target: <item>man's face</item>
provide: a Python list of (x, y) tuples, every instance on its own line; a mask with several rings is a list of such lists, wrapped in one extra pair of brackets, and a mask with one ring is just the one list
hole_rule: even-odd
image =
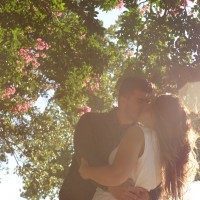
[(148, 98), (147, 93), (138, 89), (134, 90), (133, 94), (132, 94), (127, 97), (123, 97), (124, 99), (123, 104), (124, 111), (126, 115), (131, 121), (135, 122), (137, 121), (140, 114), (142, 110), (146, 105), (148, 102)]

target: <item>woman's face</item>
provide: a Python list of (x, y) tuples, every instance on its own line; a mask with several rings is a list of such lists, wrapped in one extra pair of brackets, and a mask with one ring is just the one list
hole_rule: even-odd
[(153, 128), (155, 123), (155, 116), (153, 111), (152, 106), (151, 104), (147, 104), (143, 109), (139, 117), (139, 120), (138, 121), (145, 125), (145, 126)]

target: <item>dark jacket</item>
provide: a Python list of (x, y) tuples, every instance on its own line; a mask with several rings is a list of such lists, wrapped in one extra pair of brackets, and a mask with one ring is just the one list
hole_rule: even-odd
[(75, 153), (73, 157), (71, 166), (62, 186), (59, 195), (59, 200), (91, 200), (94, 194), (97, 184), (93, 181), (87, 180), (83, 180), (80, 176), (78, 170), (79, 168), (80, 158), (83, 157), (88, 161), (90, 165), (96, 166), (103, 165), (108, 165), (108, 158), (111, 152), (119, 143), (121, 139), (123, 133), (127, 126), (120, 126), (117, 120), (116, 109), (115, 109), (107, 113), (87, 113), (81, 117), (75, 129), (74, 142)]

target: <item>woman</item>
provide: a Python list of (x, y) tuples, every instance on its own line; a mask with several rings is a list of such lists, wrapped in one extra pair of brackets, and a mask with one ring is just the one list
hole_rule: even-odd
[[(161, 95), (150, 105), (145, 109), (141, 115), (140, 120), (144, 126), (134, 126), (128, 129), (123, 138), (119, 146), (111, 154), (109, 160), (110, 165), (106, 166), (95, 167), (89, 166), (83, 158), (79, 172), (84, 179), (91, 179), (102, 185), (109, 186), (116, 186), (131, 178), (135, 181), (135, 185), (146, 189), (149, 191), (162, 183), (162, 195), (164, 199), (183, 199), (184, 187), (187, 182), (189, 177), (194, 176), (197, 165), (194, 152), (194, 145), (196, 138), (194, 133), (188, 125), (186, 113), (178, 98), (172, 95)], [(92, 200), (115, 200), (115, 198), (109, 193), (98, 188)]]

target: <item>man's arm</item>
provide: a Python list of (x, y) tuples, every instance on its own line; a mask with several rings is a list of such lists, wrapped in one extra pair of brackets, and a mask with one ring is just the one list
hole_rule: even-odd
[(146, 190), (142, 191), (144, 192), (136, 193), (134, 184), (132, 180), (133, 179), (128, 179), (127, 181), (120, 185), (119, 186), (109, 187), (107, 189), (116, 199), (121, 200), (135, 200), (133, 199), (140, 200), (149, 200), (149, 194)]
[(88, 165), (88, 164), (83, 158), (79, 171), (81, 175), (84, 179), (89, 179), (93, 180), (98, 183), (107, 186), (116, 186), (123, 183), (124, 182), (129, 178), (132, 172), (136, 169), (138, 158), (143, 150), (144, 142), (144, 136), (142, 130), (138, 127), (132, 127), (127, 130), (127, 131), (122, 140), (117, 151), (116, 155), (112, 164), (103, 166), (94, 166)]
[(92, 135), (92, 113), (87, 113), (82, 116), (76, 126), (75, 130), (74, 139), (74, 143), (75, 155), (78, 162), (80, 163), (80, 161), (81, 157), (82, 157), (86, 158), (89, 163), (90, 164), (92, 165), (94, 161), (93, 161), (95, 158), (95, 150), (94, 143)]
[[(92, 124), (92, 120), (93, 116), (92, 117), (91, 113), (87, 113), (81, 117), (76, 127), (75, 131), (74, 142), (75, 150), (77, 157), (78, 160), (80, 160), (80, 157), (84, 157), (91, 165), (94, 162), (94, 158), (96, 158), (95, 154), (94, 156), (95, 148), (94, 146), (95, 144), (92, 138), (93, 136), (92, 132), (93, 132), (91, 124)], [(142, 196), (135, 193), (135, 188), (132, 179), (129, 179), (124, 183), (118, 186), (112, 187), (108, 187), (107, 189), (116, 199), (121, 200), (149, 200), (149, 194), (148, 192), (144, 191), (145, 197), (143, 194)]]

